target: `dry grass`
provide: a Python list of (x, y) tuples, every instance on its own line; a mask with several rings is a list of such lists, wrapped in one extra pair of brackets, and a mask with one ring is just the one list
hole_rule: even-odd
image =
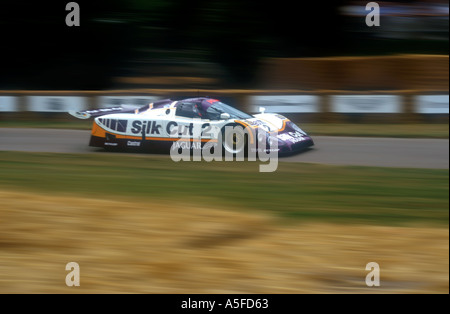
[[(449, 293), (449, 228), (373, 226), (351, 224), (303, 223), (282, 224), (273, 217), (183, 204), (174, 200), (173, 204), (136, 203), (0, 191), (0, 293)], [(372, 261), (379, 263), (381, 270), (381, 286), (368, 288), (365, 284), (365, 265)], [(79, 263), (81, 271), (81, 287), (67, 287), (65, 265), (72, 261)]]

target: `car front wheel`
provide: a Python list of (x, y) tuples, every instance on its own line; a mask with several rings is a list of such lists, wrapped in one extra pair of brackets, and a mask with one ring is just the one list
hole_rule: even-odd
[(222, 131), (222, 142), (223, 152), (228, 154), (234, 156), (238, 155), (245, 156), (247, 145), (247, 135), (243, 127), (239, 125), (227, 125)]

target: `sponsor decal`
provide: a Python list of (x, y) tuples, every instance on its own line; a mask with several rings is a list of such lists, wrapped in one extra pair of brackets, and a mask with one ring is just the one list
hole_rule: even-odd
[(141, 146), (141, 142), (137, 141), (127, 141), (127, 146), (135, 147), (139, 147)]
[(296, 131), (295, 132), (291, 132), (280, 134), (276, 137), (279, 139), (284, 141), (288, 141), (292, 143), (296, 143), (305, 140), (305, 136), (303, 133)]
[(136, 120), (132, 122), (132, 126), (131, 131), (134, 134), (141, 134), (143, 133), (148, 134), (160, 134), (160, 130), (162, 127), (162, 125), (157, 123), (156, 121), (144, 121)]
[(211, 133), (213, 130), (213, 126), (210, 125), (210, 123), (204, 123), (201, 125), (192, 123), (186, 124), (179, 124), (175, 121), (171, 121), (166, 125), (166, 130), (167, 134), (171, 137), (191, 137), (198, 138), (202, 137), (205, 138), (209, 138), (213, 137), (213, 133)]
[(11, 112), (18, 111), (18, 102), (16, 97), (12, 96), (0, 96), (0, 112)]
[(400, 96), (396, 95), (333, 95), (332, 98), (332, 112), (343, 113), (401, 113)]
[(266, 149), (251, 147), (250, 151), (254, 153), (269, 152), (279, 152), (280, 150), (281, 149), (270, 148), (266, 148)]
[(83, 111), (85, 107), (86, 99), (85, 97), (71, 96), (27, 96), (27, 110), (35, 112), (67, 112), (71, 111), (78, 112)]
[(251, 103), (252, 112), (258, 112), (261, 105), (264, 107), (266, 113), (315, 113), (320, 112), (319, 96), (315, 95), (258, 95), (250, 97), (250, 105)]
[(197, 142), (183, 141), (177, 141), (173, 144), (172, 148), (175, 149), (180, 149), (178, 148), (185, 149), (201, 149), (201, 142), (195, 141)]
[(415, 97), (415, 112), (423, 114), (449, 114), (449, 95), (420, 95)]

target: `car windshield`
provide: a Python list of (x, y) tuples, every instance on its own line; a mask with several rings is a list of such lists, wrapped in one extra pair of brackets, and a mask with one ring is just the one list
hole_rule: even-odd
[(220, 118), (220, 114), (223, 113), (227, 113), (229, 114), (231, 119), (248, 119), (252, 118), (252, 116), (237, 109), (225, 104), (221, 102), (214, 102), (207, 110), (208, 117), (212, 120), (219, 120)]

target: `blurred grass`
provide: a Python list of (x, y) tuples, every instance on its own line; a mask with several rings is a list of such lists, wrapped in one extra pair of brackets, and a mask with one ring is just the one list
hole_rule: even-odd
[[(314, 136), (350, 136), (373, 137), (416, 138), (449, 138), (449, 124), (444, 124), (377, 124), (353, 123), (344, 123), (340, 124), (334, 123), (298, 123), (304, 130)], [(0, 127), (16, 128), (41, 128), (91, 130), (92, 125), (92, 120), (50, 121), (6, 121), (0, 121)]]
[(385, 224), (431, 223), (448, 226), (449, 170), (379, 168), (373, 167), (334, 166), (298, 163), (280, 163), (277, 172), (260, 174), (258, 162), (174, 162), (166, 156), (107, 154), (78, 155), (74, 154), (0, 152), (0, 188), (15, 191), (30, 190), (56, 195), (78, 195), (102, 199), (138, 200), (149, 202), (155, 200), (178, 204), (193, 204), (238, 210), (265, 211), (287, 219), (372, 223)]

